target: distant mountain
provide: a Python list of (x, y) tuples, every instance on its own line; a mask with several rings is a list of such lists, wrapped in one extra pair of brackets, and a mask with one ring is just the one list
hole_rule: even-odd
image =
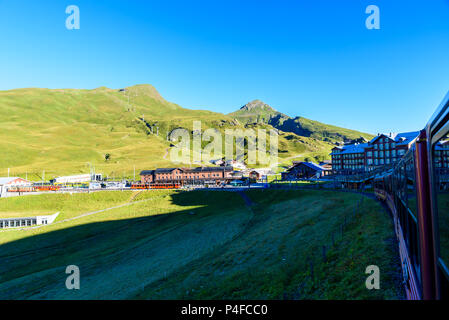
[(247, 124), (253, 124), (260, 123), (271, 124), (271, 122), (278, 123), (282, 119), (288, 119), (289, 117), (277, 111), (267, 104), (260, 100), (254, 100), (243, 106), (238, 110), (232, 113), (228, 114), (229, 116), (237, 119), (240, 123)]
[(253, 100), (243, 106), (238, 110), (227, 115), (236, 119), (241, 123), (246, 125), (253, 124), (267, 124), (272, 126), (277, 129), (287, 132), (293, 133), (300, 136), (311, 137), (320, 140), (334, 143), (346, 140), (352, 140), (361, 138), (370, 139), (374, 135), (326, 124), (299, 116), (294, 118), (288, 116), (276, 110), (267, 104), (260, 100)]

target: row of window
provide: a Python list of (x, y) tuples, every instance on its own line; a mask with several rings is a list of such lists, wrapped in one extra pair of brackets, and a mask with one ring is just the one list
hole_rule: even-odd
[(392, 160), (394, 159), (385, 158), (387, 159), (379, 158), (381, 159), (367, 159), (367, 164), (370, 165), (380, 165), (389, 164), (395, 162), (396, 159)]
[(336, 159), (351, 159), (360, 158), (364, 158), (364, 154), (362, 153), (350, 153), (352, 154), (334, 155), (332, 156)]
[(166, 176), (161, 176), (156, 178), (156, 179), (158, 178), (161, 180), (181, 179), (192, 179), (202, 177), (202, 178), (209, 177), (220, 177), (220, 174), (216, 173), (218, 174), (211, 174), (205, 175), (207, 174), (201, 174), (201, 176), (197, 175), (199, 176), (194, 175), (196, 176), (170, 176), (172, 175)]
[(37, 224), (35, 219), (25, 219), (23, 220), (4, 220), (0, 221), (0, 228), (12, 227), (29, 226)]
[[(401, 156), (405, 154), (406, 150), (404, 149), (397, 149), (399, 150), (394, 149), (390, 151), (391, 150), (387, 150), (383, 151), (381, 148), (382, 151), (377, 151), (371, 152), (373, 151), (367, 151), (366, 154), (367, 157), (372, 157), (374, 154), (374, 157), (385, 157), (383, 156), (390, 157), (390, 156), (394, 157), (398, 155)], [(351, 153), (353, 154), (333, 155), (333, 158), (336, 160), (345, 159), (349, 159), (364, 158), (364, 154), (360, 153)]]
[(393, 141), (393, 143), (378, 144), (374, 144), (374, 149), (384, 150), (385, 149), (393, 149), (397, 146), (396, 145)]
[(391, 157), (389, 156), (396, 157), (396, 155), (397, 155), (401, 156), (405, 154), (405, 149), (398, 149), (397, 152), (394, 148), (394, 150), (391, 150), (391, 153), (389, 150), (383, 151), (373, 151), (375, 152), (369, 151), (367, 153), (367, 157), (372, 157), (374, 153), (374, 157)]

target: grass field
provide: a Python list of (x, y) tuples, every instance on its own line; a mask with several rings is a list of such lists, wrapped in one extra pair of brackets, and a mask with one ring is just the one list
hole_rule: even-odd
[[(67, 196), (53, 195), (52, 199), (42, 195), (0, 200), (0, 212), (4, 215), (21, 212), (27, 215), (38, 211), (61, 212), (59, 223), (31, 230), (0, 231), (0, 299), (224, 299), (403, 299), (400, 282), (401, 274), (391, 220), (386, 212), (374, 200), (364, 199), (358, 215), (354, 216), (355, 201), (361, 196), (353, 194), (319, 191), (251, 190), (246, 192), (246, 199), (236, 192), (202, 191), (105, 192)], [(381, 290), (368, 291), (365, 287), (365, 267), (372, 264), (379, 265), (381, 272)], [(79, 265), (81, 273), (81, 289), (76, 291), (65, 289), (65, 267), (71, 264)], [(85, 212), (130, 203), (128, 206), (64, 222), (61, 219), (72, 218)], [(323, 244), (327, 247), (325, 260), (321, 254)], [(313, 280), (311, 276), (310, 263), (313, 263)], [(345, 216), (347, 223), (342, 234)], [(47, 204), (41, 208), (44, 198)]]

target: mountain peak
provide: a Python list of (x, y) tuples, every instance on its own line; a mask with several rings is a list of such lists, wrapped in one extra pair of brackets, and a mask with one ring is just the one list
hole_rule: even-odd
[(267, 104), (262, 101), (258, 99), (252, 100), (254, 101), (249, 102), (240, 108), (240, 110), (247, 111), (263, 110), (266, 111), (276, 111), (276, 110)]
[(165, 101), (165, 100), (160, 94), (155, 87), (149, 84), (137, 84), (139, 85), (135, 85), (128, 87), (126, 87), (125, 90), (129, 91), (131, 94), (147, 96), (160, 101)]

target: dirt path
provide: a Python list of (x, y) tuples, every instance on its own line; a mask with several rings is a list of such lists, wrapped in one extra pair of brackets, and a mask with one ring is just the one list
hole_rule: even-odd
[(281, 161), (275, 162), (277, 163), (271, 165), (270, 168), (272, 169), (277, 166), (283, 162), (284, 162), (291, 159), (297, 158), (303, 156), (303, 154), (296, 154), (298, 155), (294, 155), (286, 158), (281, 159)]
[(169, 148), (166, 148), (166, 152), (163, 157), (163, 159), (166, 159), (167, 156), (169, 151)]
[(254, 203), (252, 201), (245, 192), (241, 191), (238, 191), (238, 192), (243, 199), (244, 199), (246, 206), (251, 207)]

